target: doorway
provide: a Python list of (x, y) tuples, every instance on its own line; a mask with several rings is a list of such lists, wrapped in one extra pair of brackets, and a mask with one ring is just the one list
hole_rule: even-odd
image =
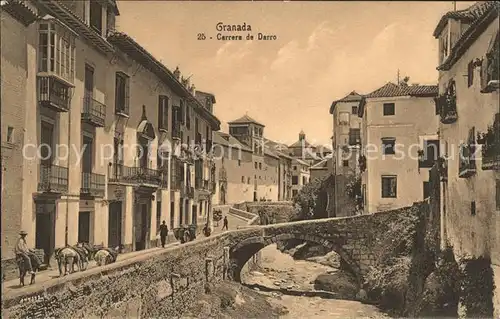
[(36, 219), (35, 242), (35, 247), (38, 249), (44, 249), (44, 263), (49, 265), (49, 261), (54, 251), (55, 247), (55, 217), (56, 209), (54, 201), (49, 201), (45, 202), (39, 202), (35, 203), (36, 207)]
[(184, 217), (184, 221), (186, 225), (189, 225), (189, 200), (187, 199), (185, 199), (184, 210), (185, 208)]
[(136, 251), (143, 250), (147, 248), (147, 241), (149, 237), (150, 225), (149, 215), (150, 207), (148, 203), (143, 202), (136, 205), (136, 209), (135, 218), (136, 216), (135, 225), (136, 231), (135, 235)]
[(179, 201), (180, 206), (179, 209), (179, 227), (182, 226), (183, 220), (183, 201), (182, 197)]
[(120, 201), (110, 203), (109, 208), (108, 232), (108, 247), (113, 247), (111, 248), (117, 247), (121, 244), (122, 212), (122, 202)]
[(197, 223), (197, 205), (192, 205), (192, 224), (196, 225)]
[(87, 211), (81, 211), (83, 212), (79, 212), (78, 229), (78, 243), (89, 243), (90, 241), (90, 220), (91, 212)]
[(170, 214), (169, 212), (170, 220), (170, 229), (173, 229), (175, 225), (174, 224), (174, 209), (175, 204), (172, 200), (172, 202), (170, 202)]

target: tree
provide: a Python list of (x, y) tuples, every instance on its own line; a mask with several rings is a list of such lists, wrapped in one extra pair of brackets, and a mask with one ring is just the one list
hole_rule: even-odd
[[(300, 220), (313, 219), (325, 217), (326, 209), (322, 209), (323, 204), (321, 200), (322, 195), (327, 192), (326, 191), (325, 183), (329, 175), (317, 178), (312, 180), (301, 189), (293, 200), (297, 215), (297, 219)], [(321, 209), (323, 211), (321, 214)]]

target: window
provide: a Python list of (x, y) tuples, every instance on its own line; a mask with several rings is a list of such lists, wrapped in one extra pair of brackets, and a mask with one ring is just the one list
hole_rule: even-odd
[(241, 181), (243, 183), (245, 183), (245, 178), (246, 177), (242, 176)]
[(360, 128), (354, 129), (351, 128), (349, 131), (349, 145), (360, 145), (361, 142), (360, 137)]
[(238, 166), (241, 166), (241, 161), (242, 160), (238, 159)]
[(52, 22), (53, 23), (41, 23), (39, 26), (39, 51), (38, 72), (52, 72), (71, 82), (73, 82), (75, 74), (75, 36), (67, 28)]
[(258, 163), (257, 162), (253, 163), (256, 165), (254, 165), (256, 170), (258, 167)]
[(293, 166), (293, 170), (296, 171), (297, 170), (297, 166)]
[(167, 131), (168, 129), (168, 104), (169, 100), (167, 96), (163, 95), (159, 95), (158, 110), (158, 126), (159, 130), (162, 130)]
[(356, 106), (352, 106), (352, 113), (353, 115), (357, 115), (358, 113), (358, 107)]
[(261, 171), (262, 167), (262, 163), (257, 164), (259, 165), (259, 168)]
[(91, 1), (90, 4), (90, 25), (92, 29), (93, 29), (101, 35), (102, 35), (102, 8), (101, 4), (97, 1)]
[(423, 198), (425, 199), (430, 197), (430, 183), (431, 182), (425, 181), (423, 183)]
[(184, 105), (184, 100), (181, 99), (180, 102), (180, 111), (179, 116), (180, 114), (181, 124), (185, 125), (184, 124), (186, 123), (185, 119), (186, 115), (185, 104)]
[(250, 177), (248, 177), (247, 180), (247, 184), (250, 184), (251, 180), (250, 182)]
[(481, 93), (488, 93), (493, 91), (499, 87), (499, 75), (500, 59), (499, 57), (500, 53), (499, 51), (500, 33), (497, 31), (490, 40), (487, 51), (486, 56), (483, 60), (481, 68)]
[(347, 112), (342, 112), (340, 113), (339, 114), (339, 125), (349, 125), (350, 123), (350, 114)]
[(474, 61), (470, 61), (468, 64), (467, 80), (468, 86), (469, 87), (473, 85), (474, 69)]
[(343, 167), (349, 167), (349, 161), (347, 160), (343, 160)]
[(393, 138), (382, 138), (382, 150), (384, 155), (391, 155), (395, 154), (395, 139)]
[(292, 190), (292, 195), (293, 197), (297, 196), (298, 192), (297, 190)]
[(118, 114), (128, 115), (129, 107), (129, 80), (128, 76), (121, 72), (117, 72), (115, 79), (115, 112)]
[(298, 185), (298, 176), (292, 176), (292, 185)]
[(476, 214), (476, 203), (475, 201), (471, 201), (471, 206), (470, 213), (471, 211), (471, 216), (475, 216)]
[(246, 135), (248, 134), (248, 130), (247, 127), (231, 127), (230, 130), (230, 134), (233, 135)]
[(7, 133), (7, 142), (9, 143), (13, 143), (13, 136), (14, 128), (10, 126), (8, 126)]
[(439, 146), (439, 140), (424, 140), (424, 145), (423, 154), (419, 159), (419, 167), (422, 168), (431, 168), (434, 164), (434, 163), (438, 158), (440, 153)]
[(381, 182), (382, 192), (382, 198), (396, 198), (397, 196), (397, 177), (395, 176), (382, 176)]
[(190, 129), (191, 128), (190, 123), (191, 125), (191, 120), (190, 107), (188, 106), (186, 106), (186, 125), (187, 129)]
[(302, 179), (302, 185), (305, 185), (307, 182), (306, 177), (303, 176)]
[(395, 104), (393, 103), (384, 103), (383, 106), (383, 114), (384, 116), (388, 116), (395, 115)]

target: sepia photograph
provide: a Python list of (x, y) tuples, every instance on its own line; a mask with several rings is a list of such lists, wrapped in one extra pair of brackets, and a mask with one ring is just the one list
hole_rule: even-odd
[(198, 1), (142, 0), (0, 0), (0, 59), (1, 309), (2, 319), (85, 318), (284, 318), (348, 319), (361, 318), (500, 318), (500, 1), (320, 1), (202, 0)]

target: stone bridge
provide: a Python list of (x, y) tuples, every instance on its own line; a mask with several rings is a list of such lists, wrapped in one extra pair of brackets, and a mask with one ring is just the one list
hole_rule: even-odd
[(265, 246), (281, 241), (295, 238), (323, 245), (338, 253), (360, 281), (374, 261), (377, 253), (374, 249), (376, 242), (386, 239), (388, 225), (405, 215), (414, 213), (418, 206), (392, 211), (353, 217), (303, 221), (262, 226), (252, 226), (239, 230), (222, 233), (174, 247), (158, 250), (101, 267), (97, 267), (23, 288), (11, 290), (8, 294), (2, 294), (2, 318), (45, 318), (49, 317), (64, 318), (87, 317), (161, 317), (167, 314), (174, 317), (182, 317), (186, 309), (186, 305), (194, 304), (205, 292), (206, 287), (226, 279), (240, 280), (240, 273), (243, 266), (253, 255)]

